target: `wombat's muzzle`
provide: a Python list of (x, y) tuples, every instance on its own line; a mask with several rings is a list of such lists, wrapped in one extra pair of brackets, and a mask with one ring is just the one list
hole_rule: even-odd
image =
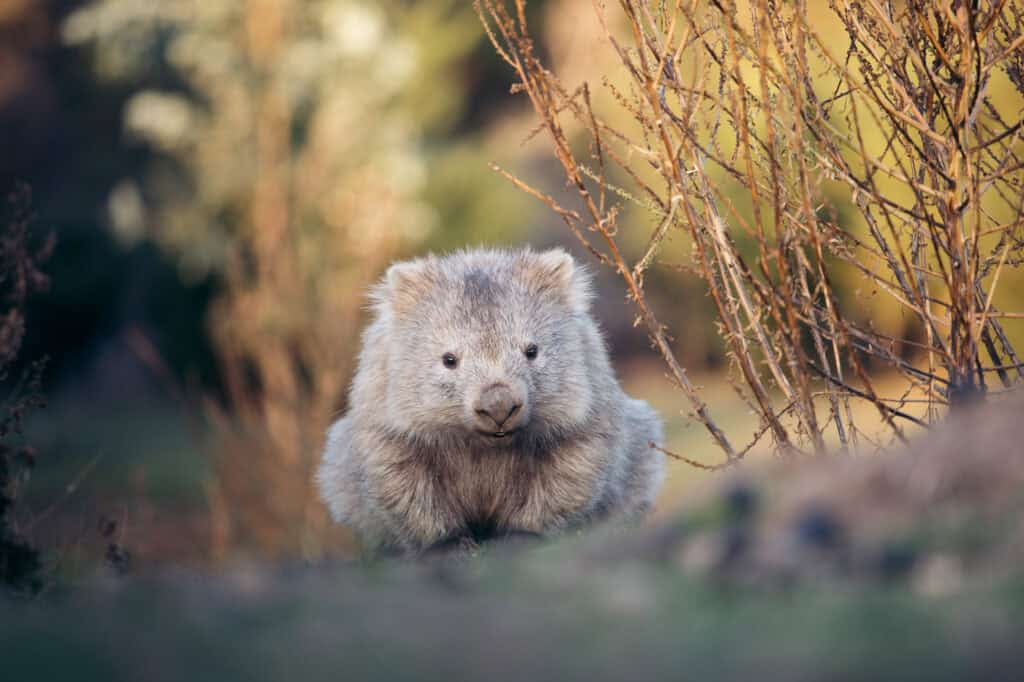
[(485, 388), (480, 394), (473, 406), (475, 426), (481, 431), (497, 437), (502, 437), (513, 431), (524, 423), (526, 418), (523, 398), (507, 384), (495, 383)]

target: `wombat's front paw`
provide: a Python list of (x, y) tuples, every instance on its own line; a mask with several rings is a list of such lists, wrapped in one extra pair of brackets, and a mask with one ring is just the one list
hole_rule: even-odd
[(421, 556), (428, 559), (441, 558), (463, 558), (477, 555), (480, 550), (481, 544), (469, 534), (459, 534), (444, 539), (433, 544), (423, 551)]
[(450, 537), (436, 543), (427, 548), (422, 554), (424, 558), (447, 557), (455, 557), (460, 558), (476, 556), (485, 548), (490, 549), (514, 550), (532, 545), (543, 539), (543, 534), (526, 530), (509, 530), (495, 533), (486, 537), (475, 537), (469, 534), (462, 534)]

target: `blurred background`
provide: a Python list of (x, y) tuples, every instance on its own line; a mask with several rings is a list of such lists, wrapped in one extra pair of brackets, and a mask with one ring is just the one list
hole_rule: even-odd
[[(34, 240), (56, 236), (56, 247), (44, 266), (50, 287), (29, 300), (21, 364), (48, 357), (42, 390), (49, 405), (28, 415), (23, 438), (36, 448), (36, 465), (19, 503), (18, 529), (46, 554), (50, 574), (72, 576), (103, 558), (139, 568), (165, 561), (206, 566), (246, 558), (310, 558), (351, 555), (356, 545), (343, 529), (332, 527), (311, 483), (326, 427), (345, 406), (345, 392), (365, 315), (364, 290), (392, 260), (474, 244), (564, 246), (589, 261), (550, 211), (488, 168), (494, 162), (558, 197), (565, 191), (563, 178), (523, 96), (510, 95), (511, 73), (490, 47), (470, 3), (462, 1), (250, 0), (203, 2), (181, 0), (0, 0), (0, 197), (29, 196)], [(757, 422), (724, 380), (724, 355), (713, 324), (713, 308), (696, 278), (667, 268), (649, 278), (650, 301), (671, 328), (688, 330), (674, 341), (678, 357), (702, 386), (722, 428), (755, 428)], [(653, 402), (667, 419), (670, 446), (699, 460), (715, 451), (668, 382), (612, 272), (600, 272), (596, 308), (627, 391)], [(601, 62), (615, 56), (603, 47), (590, 0), (546, 0), (528, 4), (542, 55), (570, 86), (604, 72)], [(674, 465), (659, 507), (666, 510), (709, 475)], [(909, 337), (895, 309), (880, 308), (877, 324)], [(683, 244), (673, 261), (689, 257)], [(855, 282), (837, 283), (849, 294)]]
[[(545, 209), (487, 167), (491, 161), (559, 188), (558, 176), (523, 98), (509, 96), (511, 74), (489, 46), (470, 3), (451, 0), (376, 3), (347, 0), (216, 2), (125, 0), (0, 0), (0, 190), (10, 214), (27, 204), (34, 241), (56, 236), (56, 248), (42, 267), (50, 286), (30, 299), (20, 364), (48, 358), (42, 390), (49, 405), (28, 415), (24, 437), (38, 455), (17, 507), (18, 530), (47, 554), (48, 570), (69, 577), (111, 554), (139, 567), (166, 560), (202, 565), (246, 557), (304, 558), (350, 553), (354, 545), (343, 529), (331, 529), (310, 481), (327, 425), (345, 406), (345, 392), (364, 317), (365, 289), (393, 259), (476, 244), (576, 247)], [(612, 278), (595, 306), (620, 364), (641, 364), (660, 381), (660, 371)], [(538, 25), (566, 26), (591, 13), (587, 2), (536, 2), (530, 8)], [(567, 64), (586, 60), (589, 36), (551, 34), (546, 51)], [(686, 341), (686, 357), (704, 367), (716, 362), (711, 333)], [(698, 298), (679, 314), (693, 314), (704, 305)]]

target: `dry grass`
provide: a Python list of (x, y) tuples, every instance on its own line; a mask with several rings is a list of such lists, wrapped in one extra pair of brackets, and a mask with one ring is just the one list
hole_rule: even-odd
[[(702, 469), (730, 466), (766, 438), (778, 453), (824, 452), (834, 440), (842, 449), (865, 450), (906, 439), (907, 428), (932, 425), (951, 408), (1016, 388), (1024, 374), (1007, 327), (1024, 317), (1024, 312), (999, 309), (997, 290), (1024, 261), (1022, 122), (1018, 119), (1024, 91), (1024, 16), (1019, 2), (831, 2), (828, 18), (844, 28), (846, 45), (831, 44), (818, 33), (808, 3), (621, 0), (617, 14), (594, 2), (607, 45), (622, 68), (618, 75), (601, 74), (610, 108), (601, 111), (589, 83), (572, 90), (540, 62), (521, 0), (507, 3), (478, 0), (477, 8), (495, 48), (516, 73), (515, 91), (527, 94), (580, 206), (574, 210), (499, 168), (513, 182), (551, 207), (595, 258), (617, 271), (642, 323), (691, 410), (726, 457), (717, 465), (676, 454), (672, 455)], [(682, 270), (700, 278), (714, 302), (736, 389), (761, 421), (749, 443), (740, 446), (712, 415), (704, 396), (675, 356), (667, 329), (645, 297), (645, 277), (658, 268)], [(907, 322), (896, 332), (878, 326), (859, 295), (843, 295), (838, 283), (852, 278), (889, 301)], [(647, 237), (635, 240), (625, 209), (642, 214)], [(684, 238), (691, 250), (691, 262), (682, 266), (669, 238)], [(901, 377), (883, 391), (871, 371), (877, 367)], [(878, 416), (866, 422), (856, 404), (868, 404)], [(881, 440), (872, 431), (878, 418), (887, 428)]]

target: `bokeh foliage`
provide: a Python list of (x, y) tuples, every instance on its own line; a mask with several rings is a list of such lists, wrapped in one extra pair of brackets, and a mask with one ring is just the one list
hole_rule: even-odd
[[(464, 114), (465, 92), (450, 72), (481, 39), (471, 8), (455, 1), (379, 4), (341, 0), (212, 3), (105, 0), (84, 6), (66, 19), (62, 34), (68, 43), (89, 45), (98, 78), (131, 86), (123, 114), (125, 134), (154, 153), (142, 176), (125, 178), (112, 192), (109, 203), (112, 226), (124, 241), (153, 238), (177, 256), (184, 278), (214, 273), (221, 285), (207, 316), (227, 400), (205, 402), (216, 426), (215, 481), (211, 488), (215, 554), (236, 542), (274, 552), (320, 552), (319, 534), (327, 525), (311, 481), (325, 427), (340, 406), (352, 365), (366, 287), (392, 258), (432, 245), (446, 245), (447, 228), (464, 235), (487, 213), (481, 204), (499, 180), (485, 172), (481, 154), (455, 145), (450, 153), (435, 141), (451, 133)], [(490, 215), (491, 234), (508, 236), (515, 210)]]

